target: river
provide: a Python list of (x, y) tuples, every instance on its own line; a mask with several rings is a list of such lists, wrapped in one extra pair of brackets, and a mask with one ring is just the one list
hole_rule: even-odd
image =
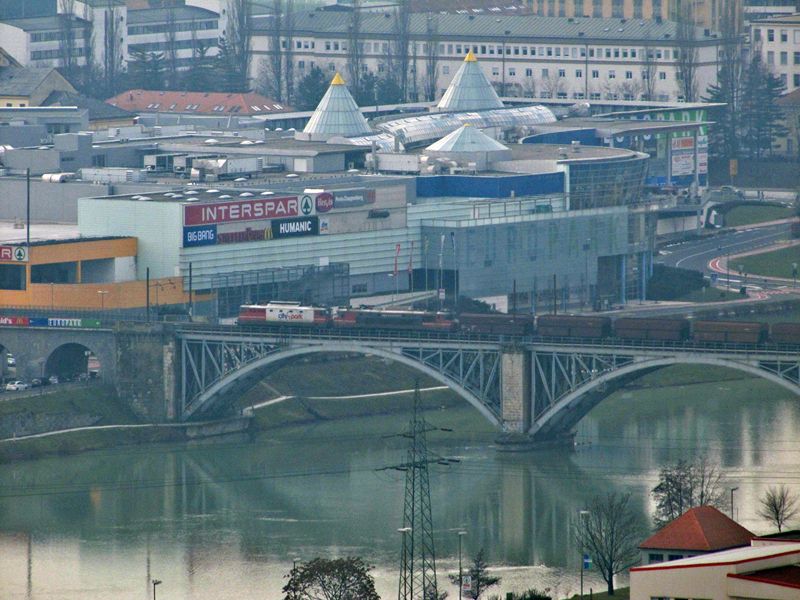
[[(396, 597), (403, 486), (403, 473), (380, 468), (403, 461), (405, 439), (389, 436), (403, 429), (407, 417), (385, 415), (263, 432), (254, 439), (192, 446), (135, 447), (0, 466), (0, 599), (144, 600), (152, 596), (151, 579), (159, 579), (158, 599), (277, 600), (292, 562), (320, 556), (360, 555), (373, 563), (378, 590), (383, 598)], [(579, 425), (577, 450), (514, 454), (498, 452), (492, 443), (493, 433), (474, 410), (466, 406), (427, 413), (431, 424), (455, 429), (430, 436), (431, 451), (461, 462), (431, 469), (431, 489), (440, 585), (458, 597), (445, 575), (457, 570), (457, 530), (464, 527), (464, 563), (483, 547), (502, 580), (497, 592), (539, 587), (560, 598), (577, 591), (580, 554), (571, 534), (579, 512), (594, 494), (629, 491), (643, 526), (648, 526), (652, 507), (649, 494), (662, 464), (704, 453), (723, 467), (726, 487), (736, 487), (735, 506), (740, 523), (758, 533), (770, 529), (757, 515), (758, 498), (767, 485), (786, 482), (800, 492), (800, 407), (788, 392), (761, 380), (733, 379), (692, 385), (623, 390), (604, 402)], [(605, 589), (601, 580), (590, 570), (585, 588)]]

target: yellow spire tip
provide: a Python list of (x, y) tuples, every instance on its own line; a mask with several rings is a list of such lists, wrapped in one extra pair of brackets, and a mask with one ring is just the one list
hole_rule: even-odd
[(345, 81), (344, 80), (338, 72), (337, 72), (331, 82), (331, 85), (345, 85)]
[(477, 60), (473, 53), (471, 49), (470, 49), (467, 54), (464, 60), (464, 62), (477, 62)]

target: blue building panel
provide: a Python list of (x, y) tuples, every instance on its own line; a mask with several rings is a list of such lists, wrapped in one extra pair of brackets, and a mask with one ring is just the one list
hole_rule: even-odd
[(565, 189), (563, 172), (526, 175), (492, 176), (451, 175), (421, 176), (417, 178), (417, 197), (455, 197), (506, 198), (511, 197), (512, 193), (516, 196), (542, 195), (564, 193)]
[(537, 134), (526, 137), (520, 141), (524, 144), (546, 144), (569, 145), (574, 141), (578, 141), (582, 144), (592, 146), (597, 146), (602, 145), (602, 141), (597, 135), (596, 130), (592, 128), (586, 129), (577, 129), (566, 131), (559, 131)]

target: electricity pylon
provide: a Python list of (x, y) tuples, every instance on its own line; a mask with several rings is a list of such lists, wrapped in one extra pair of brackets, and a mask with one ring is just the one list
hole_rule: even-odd
[(406, 435), (410, 440), (406, 462), (394, 468), (405, 470), (405, 488), (403, 526), (400, 530), (402, 534), (402, 544), (398, 600), (438, 600), (436, 573), (428, 466), (429, 462), (426, 435), (429, 430), (422, 411), (418, 381), (415, 386), (412, 417)]

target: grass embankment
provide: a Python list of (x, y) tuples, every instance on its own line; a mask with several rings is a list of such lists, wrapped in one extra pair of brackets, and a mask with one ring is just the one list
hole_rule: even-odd
[[(118, 398), (113, 387), (99, 384), (77, 387), (66, 387), (56, 390), (48, 389), (46, 394), (38, 396), (15, 397), (8, 395), (0, 398), (0, 420), (24, 417), (29, 420), (44, 417), (50, 418), (56, 424), (61, 417), (88, 415), (95, 425), (133, 425), (141, 422)], [(182, 438), (182, 430), (172, 428), (143, 428), (139, 429), (111, 429), (74, 431), (45, 437), (22, 439), (0, 443), (0, 462), (39, 458), (44, 456), (74, 454), (86, 451), (128, 445), (175, 441)]]
[(790, 218), (795, 215), (793, 208), (788, 206), (772, 204), (752, 204), (737, 206), (729, 210), (725, 215), (724, 223), (726, 227), (736, 227)]
[[(300, 361), (285, 364), (272, 371), (269, 376), (242, 396), (238, 402), (239, 406), (249, 406), (282, 396), (294, 396), (287, 400), (256, 410), (256, 428), (273, 428), (291, 424), (384, 414), (408, 413), (412, 404), (413, 392), (362, 398), (347, 397), (408, 390), (413, 390), (417, 379), (421, 388), (436, 387), (442, 385), (432, 379), (421, 375), (407, 366), (372, 356), (333, 355), (308, 357)], [(436, 408), (464, 402), (449, 390), (435, 390), (422, 393), (423, 407)], [(317, 398), (325, 395), (332, 398)]]
[(676, 301), (685, 302), (701, 303), (720, 302), (734, 300), (740, 300), (744, 298), (738, 291), (738, 286), (733, 286), (730, 291), (724, 289), (720, 289), (712, 287), (707, 287), (693, 291), (677, 299)]
[[(792, 263), (798, 263), (800, 266), (800, 245), (796, 245), (765, 253), (735, 258), (731, 259), (732, 273), (738, 273), (739, 264), (743, 267), (744, 271), (750, 275), (758, 275), (791, 279), (792, 277)], [(732, 270), (735, 266), (736, 271)]]
[(99, 420), (97, 424), (129, 424), (140, 422), (129, 408), (120, 402), (113, 387), (100, 384), (93, 384), (79, 387), (70, 387), (59, 390), (44, 389), (43, 395), (31, 395), (18, 398), (10, 394), (0, 395), (0, 418), (22, 413), (33, 414), (87, 414), (96, 416)]

